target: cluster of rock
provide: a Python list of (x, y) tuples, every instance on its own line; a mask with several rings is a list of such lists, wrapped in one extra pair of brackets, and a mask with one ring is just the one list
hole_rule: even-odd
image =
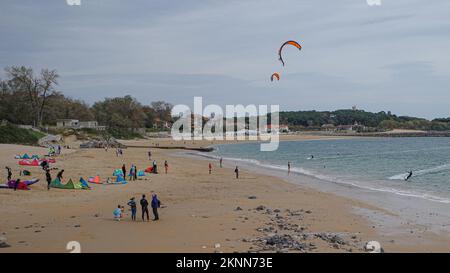
[[(291, 251), (300, 252), (310, 252), (317, 248), (316, 243), (320, 240), (328, 244), (331, 248), (340, 249), (344, 251), (352, 252), (354, 249), (359, 250), (363, 250), (362, 242), (355, 235), (344, 233), (334, 233), (320, 232), (316, 233), (308, 232), (306, 227), (299, 225), (301, 220), (307, 215), (313, 213), (308, 210), (293, 210), (287, 209), (283, 211), (276, 209), (271, 209), (261, 205), (252, 210), (268, 217), (268, 221), (265, 226), (257, 229), (262, 235), (256, 238), (246, 239), (242, 241), (254, 244), (250, 249), (250, 252), (287, 252)], [(239, 206), (236, 211), (243, 210)]]
[(107, 147), (112, 148), (126, 148), (126, 146), (122, 144), (115, 139), (113, 138), (111, 138), (107, 141), (99, 139), (92, 139), (87, 141), (80, 144), (80, 148), (103, 148)]

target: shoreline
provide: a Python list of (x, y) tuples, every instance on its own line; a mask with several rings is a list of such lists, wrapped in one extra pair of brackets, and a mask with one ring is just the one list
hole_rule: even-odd
[[(291, 183), (272, 175), (250, 170), (242, 170), (239, 181), (234, 180), (233, 168), (220, 168), (214, 163), (213, 174), (209, 176), (206, 161), (199, 159), (183, 158), (176, 154), (184, 150), (152, 149), (153, 157), (160, 163), (169, 160), (169, 174), (148, 175), (143, 179), (120, 186), (93, 185), (91, 191), (62, 190), (52, 189), (48, 192), (42, 175), (35, 171), (42, 182), (33, 185), (31, 191), (0, 190), (0, 212), (3, 218), (0, 231), (8, 240), (11, 248), (0, 248), (0, 252), (67, 252), (65, 245), (67, 241), (76, 240), (81, 241), (83, 252), (301, 252), (362, 252), (365, 241), (379, 240), (386, 252), (429, 252), (450, 251), (448, 242), (428, 232), (421, 237), (408, 242), (413, 235), (383, 234), (381, 227), (373, 225), (362, 212), (385, 213), (383, 209), (357, 200)], [(123, 163), (137, 163), (139, 168), (150, 165), (144, 148), (128, 148), (123, 157), (116, 157), (113, 150), (106, 152), (102, 149), (76, 149), (64, 152), (54, 166), (66, 169), (66, 177), (74, 179), (98, 174), (103, 178), (111, 175), (111, 171)], [(126, 203), (130, 196), (138, 197), (145, 192), (149, 196), (151, 192), (157, 193), (163, 204), (160, 214), (161, 220), (155, 223), (130, 222), (128, 209), (124, 221), (118, 222), (112, 221), (112, 211), (115, 206)], [(4, 152), (0, 157), (2, 163), (18, 168), (11, 154), (29, 151), (37, 152), (46, 150), (41, 148), (13, 145), (1, 145)], [(24, 198), (28, 199), (25, 206), (14, 206), (23, 202)], [(273, 240), (275, 245), (267, 245), (267, 240)]]
[[(239, 158), (231, 158), (223, 157), (224, 166), (230, 166), (239, 163), (239, 167), (251, 172), (273, 176), (300, 187), (306, 188), (362, 202), (377, 209), (355, 209), (356, 213), (364, 217), (371, 223), (377, 226), (382, 233), (403, 237), (404, 242), (411, 241), (411, 234), (419, 234), (416, 239), (420, 241), (424, 237), (428, 237), (430, 241), (436, 241), (442, 239), (447, 242), (450, 242), (450, 227), (447, 222), (450, 217), (450, 213), (448, 213), (448, 203), (437, 200), (431, 200), (419, 195), (406, 195), (399, 193), (372, 188), (368, 188), (353, 184), (333, 182), (300, 172), (291, 171), (291, 175), (287, 175), (287, 169), (278, 168), (274, 165), (260, 164), (251, 159)], [(179, 152), (180, 156), (184, 156), (204, 160), (218, 160), (219, 156), (201, 153)], [(445, 251), (450, 248), (444, 247)], [(233, 160), (235, 164), (230, 164)]]

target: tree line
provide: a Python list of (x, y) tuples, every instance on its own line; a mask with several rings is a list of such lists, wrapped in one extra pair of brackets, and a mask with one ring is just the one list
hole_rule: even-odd
[(423, 118), (404, 116), (398, 116), (388, 112), (382, 111), (377, 113), (367, 112), (363, 110), (359, 110), (347, 109), (348, 110), (326, 111), (300, 111), (280, 112), (280, 124), (286, 124), (295, 129), (308, 128), (314, 128), (318, 129), (327, 124), (332, 124), (336, 126), (341, 125), (353, 125), (356, 123), (365, 126), (384, 130), (393, 129), (404, 129), (427, 130), (432, 130), (439, 131), (450, 130), (450, 118), (442, 118), (431, 120), (431, 121)]
[(110, 128), (144, 128), (163, 127), (165, 122), (172, 122), (171, 112), (172, 104), (162, 101), (152, 102), (148, 105), (144, 105), (131, 96), (111, 98), (106, 98), (102, 101), (95, 102), (92, 106), (81, 100), (73, 99), (64, 95), (61, 91), (57, 90), (59, 76), (56, 70), (43, 69), (37, 74), (32, 68), (21, 66), (14, 66), (5, 68), (6, 79), (0, 79), (0, 120), (5, 120), (15, 124), (24, 124), (39, 127), (56, 125), (57, 119), (77, 119), (81, 121), (97, 120), (100, 125), (104, 125)]

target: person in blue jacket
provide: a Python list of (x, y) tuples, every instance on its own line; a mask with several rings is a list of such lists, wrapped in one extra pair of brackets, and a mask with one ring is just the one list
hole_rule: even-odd
[(158, 199), (156, 194), (153, 194), (151, 204), (154, 217), (153, 221), (155, 221), (159, 220), (158, 209), (159, 207), (160, 209), (160, 200)]
[(131, 207), (131, 217), (133, 221), (136, 221), (136, 217), (137, 205), (135, 201), (135, 199), (133, 196), (127, 204), (128, 205)]

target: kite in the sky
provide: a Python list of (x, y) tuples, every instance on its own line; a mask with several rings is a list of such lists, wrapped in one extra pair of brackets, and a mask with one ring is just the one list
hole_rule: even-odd
[(273, 83), (275, 77), (276, 79), (277, 77), (278, 82), (280, 79), (280, 77), (278, 73), (273, 73), (271, 76), (271, 80)]
[(278, 54), (279, 54), (279, 59), (282, 63), (284, 67), (285, 66), (284, 59), (283, 61), (282, 55), (282, 51), (284, 47), (284, 46), (289, 45), (290, 45), (294, 46), (300, 50), (302, 49), (302, 46), (298, 43), (295, 41), (291, 40), (286, 42), (280, 47)]

